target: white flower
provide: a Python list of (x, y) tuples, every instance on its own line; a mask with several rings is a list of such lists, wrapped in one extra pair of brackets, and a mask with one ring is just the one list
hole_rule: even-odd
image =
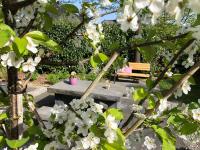
[(22, 64), (22, 68), (24, 72), (29, 72), (27, 71), (34, 72), (35, 71), (35, 67), (36, 67), (38, 63), (36, 62), (30, 57), (31, 58), (28, 58), (27, 62), (26, 62)]
[(192, 35), (195, 39), (200, 40), (200, 25), (197, 25), (197, 26), (189, 28), (188, 29), (187, 31), (191, 31), (194, 33)]
[(83, 138), (81, 141), (82, 144), (84, 149), (90, 149), (88, 148), (92, 149), (96, 147), (100, 142), (100, 139), (93, 134), (94, 133), (89, 133), (87, 137)]
[(105, 7), (110, 5), (113, 4), (109, 1), (111, 0), (100, 0), (100, 3), (103, 4), (101, 5)]
[(86, 24), (85, 28), (86, 26), (86, 31), (89, 39), (91, 39), (93, 44), (95, 45), (100, 42), (100, 34), (97, 30), (97, 26), (91, 21), (87, 24)]
[(192, 9), (194, 12), (199, 13), (200, 13), (200, 1), (198, 0), (189, 0), (188, 3), (188, 7)]
[(200, 108), (196, 108), (198, 109), (193, 109), (192, 112), (194, 120), (200, 121)]
[(140, 113), (134, 113), (135, 116), (140, 119), (145, 119), (146, 117), (144, 114)]
[(191, 91), (190, 83), (187, 81), (183, 83), (182, 88), (183, 93), (187, 95), (189, 91)]
[(174, 72), (168, 71), (167, 70), (166, 74), (168, 77), (172, 77), (173, 73)]
[(38, 0), (39, 3), (44, 3), (44, 4), (48, 3), (48, 0)]
[(177, 98), (182, 96), (182, 89), (180, 87), (179, 90), (178, 88), (176, 92), (174, 92), (175, 99), (176, 98), (177, 100)]
[(112, 128), (110, 129), (116, 130), (118, 126), (118, 124), (115, 119), (116, 118), (111, 115), (108, 115), (105, 121), (105, 124), (106, 128)]
[(148, 0), (136, 0), (134, 1), (135, 3), (135, 7), (139, 9), (142, 9), (146, 7), (150, 4), (150, 1)]
[(153, 15), (157, 14), (155, 15), (160, 15), (164, 7), (164, 0), (152, 0), (150, 3), (149, 10), (150, 8), (150, 10), (153, 14)]
[(146, 136), (145, 139), (144, 144), (147, 148), (149, 150), (155, 149), (157, 147), (155, 143), (155, 139), (151, 138), (148, 136)]
[(132, 110), (136, 111), (137, 112), (141, 111), (143, 108), (142, 106), (135, 104), (132, 105)]
[(164, 111), (168, 108), (168, 104), (167, 99), (163, 99), (159, 100), (161, 101), (159, 106), (158, 109), (159, 113), (162, 113)]
[(180, 23), (182, 15), (182, 13), (183, 13), (181, 8), (180, 8), (179, 4), (182, 3), (182, 0), (178, 0), (174, 1), (175, 0), (169, 0), (166, 6), (166, 10), (169, 14), (174, 15), (175, 15), (175, 20), (179, 23)]
[(190, 83), (187, 81), (186, 81), (182, 84), (181, 88), (177, 89), (178, 90), (174, 93), (175, 97), (175, 98), (180, 97), (182, 96), (182, 92), (187, 95), (189, 91), (191, 91)]
[(93, 107), (92, 106), (92, 111), (102, 114), (103, 112), (103, 105), (97, 104), (95, 103)]
[(36, 52), (37, 54), (38, 50), (36, 47), (39, 45), (37, 44), (35, 44), (32, 39), (33, 38), (31, 38), (27, 36), (26, 38), (28, 42), (27, 47), (26, 48), (30, 51), (35, 54)]
[(142, 9), (148, 6), (149, 10), (153, 13), (152, 20), (152, 24), (155, 24), (156, 23), (156, 19), (160, 16), (162, 11), (164, 8), (164, 0), (136, 0), (135, 3), (135, 7), (138, 9)]
[(17, 59), (16, 56), (15, 52), (11, 51), (12, 52), (9, 52), (6, 54), (1, 55), (1, 61), (2, 59), (1, 63), (4, 67), (8, 67), (6, 66), (12, 67), (19, 68), (24, 61), (25, 60), (21, 57)]
[(65, 149), (66, 147), (60, 143), (56, 141), (52, 141), (51, 143), (45, 145), (44, 150), (54, 150), (61, 149)]
[(116, 131), (110, 128), (107, 128), (105, 132), (104, 131), (104, 135), (107, 139), (109, 143), (113, 143), (117, 138), (117, 136)]
[(27, 148), (23, 149), (26, 150), (37, 150), (38, 146), (38, 143), (31, 145)]
[(122, 31), (126, 32), (129, 28), (134, 31), (137, 31), (139, 27), (138, 20), (138, 18), (135, 12), (133, 11), (132, 6), (128, 5), (125, 5), (123, 14), (122, 15), (118, 17), (117, 21), (121, 26)]

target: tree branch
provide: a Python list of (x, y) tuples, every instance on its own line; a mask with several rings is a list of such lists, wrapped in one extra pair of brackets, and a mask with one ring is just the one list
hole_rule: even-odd
[(143, 47), (157, 44), (164, 43), (166, 41), (171, 41), (186, 37), (189, 33), (189, 32), (175, 36), (171, 37), (167, 37), (160, 40), (147, 42), (139, 44), (133, 45), (132, 47), (134, 48), (139, 47)]
[[(200, 61), (198, 62), (186, 73), (185, 74), (172, 88), (168, 90), (168, 92), (164, 94), (163, 99), (168, 99), (182, 84), (186, 81), (196, 72), (200, 69)], [(134, 125), (130, 128), (124, 133), (125, 137), (127, 137), (133, 132), (140, 126), (142, 125), (142, 123), (146, 120), (144, 119), (139, 119), (133, 124)], [(157, 101), (156, 104), (155, 109), (153, 109), (148, 111), (147, 110), (145, 114), (148, 118), (148, 116), (152, 115), (153, 112), (159, 107), (160, 103), (160, 101)]]
[(12, 14), (16, 14), (16, 12), (20, 9), (28, 6), (32, 4), (38, 0), (24, 0), (26, 1), (14, 2), (9, 4), (9, 7), (12, 13)]
[[(168, 71), (169, 67), (173, 65), (174, 63), (178, 58), (184, 51), (186, 49), (192, 45), (194, 43), (195, 39), (192, 39), (188, 41), (179, 51), (171, 60), (160, 74), (157, 79), (153, 82), (153, 84), (149, 90), (148, 88), (148, 92), (152, 92), (152, 91), (159, 83), (163, 78), (164, 77), (166, 72)], [(129, 118), (133, 118), (133, 112), (135, 111), (133, 111), (130, 116), (126, 122), (124, 124), (122, 128), (125, 129), (126, 129), (127, 125), (130, 123), (131, 119), (129, 119)], [(141, 100), (138, 104), (139, 105), (143, 105), (143, 104), (147, 98), (147, 96)]]
[(34, 14), (34, 18), (30, 20), (29, 24), (27, 26), (24, 30), (19, 36), (22, 37), (27, 33), (29, 32), (33, 25), (36, 18), (38, 14), (38, 13), (37, 9)]

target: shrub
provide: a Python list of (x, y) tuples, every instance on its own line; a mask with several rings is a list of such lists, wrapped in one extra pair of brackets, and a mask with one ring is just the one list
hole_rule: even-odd
[(54, 84), (60, 81), (60, 80), (68, 78), (70, 75), (68, 72), (57, 72), (59, 73), (54, 74), (56, 73), (52, 73), (47, 75), (47, 79), (50, 84)]

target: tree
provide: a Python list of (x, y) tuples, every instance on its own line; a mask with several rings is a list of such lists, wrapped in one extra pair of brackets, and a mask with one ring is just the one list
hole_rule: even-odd
[[(162, 150), (175, 149), (175, 139), (168, 126), (172, 126), (178, 135), (183, 135), (200, 134), (199, 122), (200, 104), (196, 100), (183, 108), (179, 106), (172, 108), (168, 106), (168, 100), (173, 96), (178, 97), (182, 96), (182, 93), (187, 94), (191, 90), (192, 76), (200, 67), (200, 62), (193, 61), (194, 55), (199, 49), (199, 13), (200, 7), (198, 1), (194, 0), (187, 1), (157, 0), (150, 1), (146, 0), (111, 1), (107, 0), (87, 2), (83, 2), (81, 10), (69, 3), (63, 3), (59, 4), (54, 0), (29, 0), (19, 1), (1, 0), (0, 10), (0, 32), (1, 36), (0, 43), (0, 48), (3, 53), (1, 56), (1, 64), (7, 68), (8, 76), (8, 88), (11, 110), (10, 120), (11, 134), (7, 131), (6, 123), (1, 123), (1, 128), (5, 135), (0, 137), (0, 143), (5, 143), (11, 148), (15, 149), (20, 147), (27, 143), (31, 137), (34, 144), (27, 148), (62, 149), (68, 148), (73, 149), (125, 149), (125, 137), (127, 137), (141, 125), (152, 128), (162, 141)], [(66, 41), (73, 36), (84, 24), (86, 29), (84, 36), (88, 41), (94, 51), (90, 59), (91, 65), (96, 67), (106, 62), (107, 63), (96, 79), (88, 88), (80, 100), (73, 100), (68, 107), (62, 103), (54, 106), (48, 126), (45, 126), (41, 121), (29, 97), (25, 93), (27, 84), (36, 67), (41, 60), (42, 52), (38, 50), (38, 46), (44, 46), (56, 51), (60, 50), (59, 45), (50, 39), (43, 33), (37, 30), (44, 28), (49, 28), (52, 24), (52, 17), (58, 15), (61, 9), (65, 11), (69, 14), (76, 14), (81, 18), (81, 22), (65, 37)], [(123, 133), (117, 123), (123, 119), (122, 111), (115, 109), (108, 109), (103, 113), (101, 105), (97, 104), (91, 99), (88, 98), (91, 92), (104, 74), (110, 67), (121, 53), (126, 50), (133, 50), (137, 49), (147, 58), (152, 58), (155, 54), (153, 50), (155, 48), (162, 50), (168, 48), (172, 49), (170, 53), (162, 55), (166, 60), (164, 68), (155, 80), (153, 78), (149, 78), (146, 83), (147, 88), (139, 88), (133, 91), (133, 98), (137, 103), (127, 123), (131, 120), (132, 116), (136, 116), (138, 118), (131, 127)], [(117, 21), (120, 25), (122, 31), (128, 33), (127, 44), (123, 45), (117, 42), (110, 47), (113, 52), (110, 58), (100, 51), (101, 47), (101, 43), (104, 38), (103, 31), (103, 25), (98, 21), (101, 17), (114, 12), (118, 14)], [(23, 95), (26, 100), (24, 101), (31, 109), (35, 114), (43, 128), (39, 128), (33, 123), (31, 114), (26, 110), (24, 116), (24, 122), (29, 126), (24, 135), (29, 137), (23, 137)], [(186, 54), (186, 58), (182, 63), (185, 68), (189, 68), (187, 72), (182, 75), (173, 74), (169, 72), (178, 59), (182, 54)], [(17, 74), (20, 69), (28, 73), (29, 78), (22, 83), (18, 81)], [(191, 27), (180, 32), (180, 34), (176, 35), (176, 28), (181, 28), (188, 19), (191, 18)], [(154, 140), (147, 137), (144, 144), (149, 148), (155, 148)], [(163, 118), (167, 118), (167, 126), (161, 127)], [(7, 119), (7, 114), (3, 113), (0, 117), (1, 121)], [(161, 90), (155, 92), (154, 88), (160, 84)], [(147, 101), (147, 108), (143, 105)], [(193, 14), (197, 14), (196, 20)], [(113, 11), (108, 11), (111, 7)], [(152, 32), (147, 34), (147, 30)], [(52, 140), (50, 144), (46, 142)], [(102, 14), (98, 13), (103, 10)]]

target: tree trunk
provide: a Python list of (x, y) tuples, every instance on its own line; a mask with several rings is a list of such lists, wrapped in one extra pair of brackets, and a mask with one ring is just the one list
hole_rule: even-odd
[(20, 139), (22, 137), (23, 129), (23, 108), (22, 93), (18, 93), (19, 91), (18, 86), (17, 88), (17, 84), (18, 76), (17, 69), (13, 67), (11, 67), (7, 69), (8, 77), (8, 91), (10, 98), (10, 105), (11, 113), (10, 111), (11, 119), (11, 129), (10, 134), (12, 139)]
[(141, 57), (140, 52), (136, 50), (135, 53), (135, 62), (141, 62)]

